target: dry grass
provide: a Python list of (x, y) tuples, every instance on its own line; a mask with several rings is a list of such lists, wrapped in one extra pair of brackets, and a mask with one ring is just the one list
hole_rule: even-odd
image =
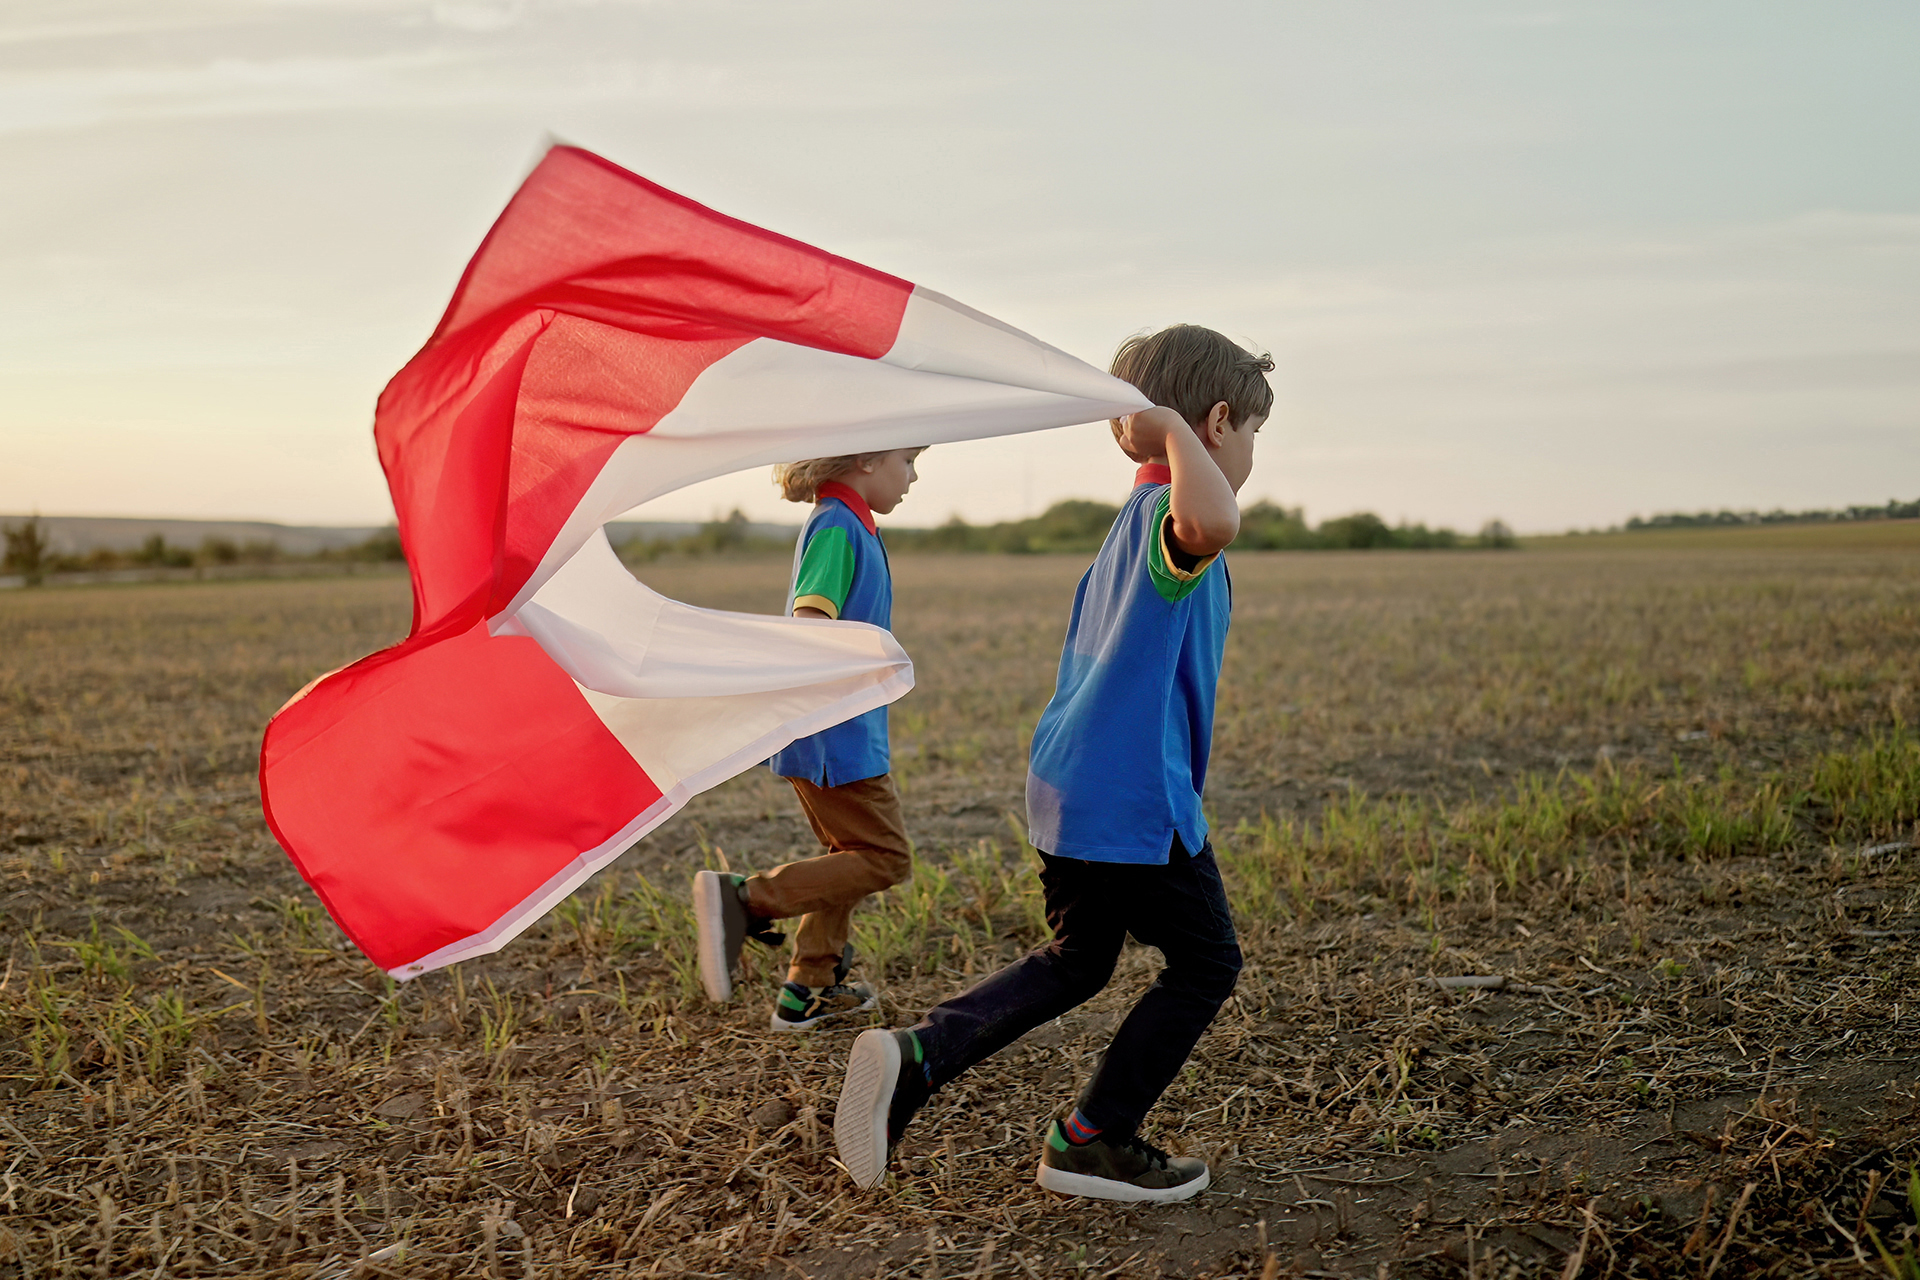
[[(828, 1124), (850, 1030), (790, 1042), (761, 1033), (774, 963), (726, 1010), (696, 999), (681, 885), (706, 860), (761, 866), (807, 847), (794, 801), (762, 773), (719, 788), (501, 955), (395, 989), (344, 944), (263, 831), (251, 778), (259, 725), (292, 689), (405, 630), (402, 579), (68, 590), (0, 596), (0, 813), (8, 955), (0, 982), (0, 1275), (1376, 1275), (1867, 1275), (1906, 1245), (1905, 1170), (1917, 1157), (1914, 1084), (1920, 753), (1899, 727), (1912, 710), (1920, 573), (1910, 554), (1859, 549), (1624, 551), (1235, 557), (1236, 613), (1210, 796), (1249, 959), (1240, 989), (1150, 1125), (1172, 1145), (1212, 1156), (1219, 1187), (1191, 1206), (1143, 1211), (1052, 1203), (1030, 1185), (1037, 1121), (1081, 1081), (1106, 1031), (1152, 972), (1151, 955), (1131, 951), (1110, 991), (942, 1093), (880, 1193), (855, 1195), (831, 1163)], [(895, 1023), (1040, 937), (1036, 893), (1014, 834), (1026, 738), (1048, 693), (1077, 562), (1066, 559), (899, 557), (898, 627), (921, 681), (894, 716), (899, 772), (925, 866), (858, 920)], [(668, 593), (728, 608), (771, 608), (786, 567), (774, 560), (652, 565), (645, 575)], [(1478, 989), (1435, 984), (1458, 974), (1503, 979)]]

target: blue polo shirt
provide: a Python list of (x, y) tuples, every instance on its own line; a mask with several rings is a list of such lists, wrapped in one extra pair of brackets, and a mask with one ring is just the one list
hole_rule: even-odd
[(1029, 838), (1036, 849), (1074, 859), (1133, 864), (1165, 864), (1175, 833), (1189, 852), (1201, 849), (1208, 835), (1201, 798), (1209, 759), (1216, 688), (1230, 616), (1231, 590), (1226, 564), (1217, 553), (1182, 570), (1170, 546), (1170, 473), (1165, 465), (1142, 466), (1134, 489), (1077, 590), (1054, 693), (1033, 734), (1027, 787)]
[[(815, 607), (833, 618), (870, 623), (889, 630), (892, 596), (888, 559), (868, 504), (855, 491), (835, 481), (819, 485), (814, 507), (797, 540), (792, 581), (788, 595), (788, 616), (799, 606)], [(768, 762), (776, 775), (807, 780), (821, 786), (838, 786), (889, 773), (888, 707), (882, 706), (788, 745)]]

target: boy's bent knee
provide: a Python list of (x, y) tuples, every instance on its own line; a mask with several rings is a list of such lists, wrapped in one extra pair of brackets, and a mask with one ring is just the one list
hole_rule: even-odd
[(1237, 979), (1243, 967), (1243, 955), (1237, 943), (1229, 945), (1221, 957), (1222, 981), (1221, 997), (1223, 1001), (1230, 995), (1237, 984)]
[(885, 880), (884, 889), (906, 882), (911, 876), (912, 862), (910, 853), (903, 849), (879, 847), (870, 847), (860, 851), (861, 857), (872, 869), (877, 877)]
[(1108, 984), (1117, 965), (1118, 953), (1107, 954), (1103, 951), (1092, 951), (1079, 947), (1063, 946), (1056, 940), (1038, 949), (1034, 954), (1047, 957), (1061, 974), (1068, 990), (1077, 1003), (1090, 999)]
[(1236, 942), (1228, 942), (1224, 946), (1201, 953), (1183, 956), (1177, 963), (1169, 963), (1164, 980), (1216, 1005), (1222, 1004), (1232, 993), (1243, 965), (1243, 956)]

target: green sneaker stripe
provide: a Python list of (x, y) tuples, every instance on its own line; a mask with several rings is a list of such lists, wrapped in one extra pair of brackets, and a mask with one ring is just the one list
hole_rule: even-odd
[(907, 1034), (913, 1046), (914, 1052), (914, 1059), (916, 1063), (924, 1063), (924, 1052), (920, 1040), (915, 1032), (908, 1030)]
[(778, 1000), (782, 1007), (803, 1012), (806, 1008), (806, 1002), (789, 990), (782, 989)]
[(1061, 1130), (1059, 1123), (1056, 1121), (1050, 1125), (1047, 1140), (1048, 1145), (1056, 1150), (1064, 1152), (1068, 1149), (1068, 1144)]

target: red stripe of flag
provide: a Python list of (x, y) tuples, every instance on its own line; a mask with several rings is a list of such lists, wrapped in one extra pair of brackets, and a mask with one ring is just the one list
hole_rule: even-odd
[(587, 153), (563, 146), (549, 152), (489, 232), (432, 339), (381, 394), (374, 429), (414, 582), (415, 620), (408, 640), (320, 680), (270, 722), (262, 746), (262, 799), (275, 834), (350, 938), (389, 971), (488, 929), (659, 801), (662, 793), (594, 714), (575, 685), (531, 640), (488, 636), (485, 620), (515, 598), (619, 442), (656, 425), (706, 367), (759, 336), (874, 359), (892, 348), (912, 287), (909, 283), (719, 214)]
[(573, 683), (530, 638), (489, 637), (483, 622), (459, 636), (414, 648), (399, 661), (368, 661), (338, 673), (283, 710), (272, 724), (263, 764), (274, 776), (265, 804), (269, 824), (308, 882), (371, 960), (390, 970), (489, 928), (587, 850), (604, 845), (662, 794), (588, 706)]
[[(652, 429), (706, 367), (758, 336), (873, 359), (892, 348), (912, 284), (715, 212), (584, 151), (560, 146), (551, 151), (508, 204), (474, 258), (432, 340), (383, 392), (376, 417), (376, 438), (395, 501), (401, 536), (416, 577), (416, 630), (495, 613), (516, 596), (615, 447), (627, 436)], [(450, 473), (459, 489), (450, 501), (443, 488)]]

